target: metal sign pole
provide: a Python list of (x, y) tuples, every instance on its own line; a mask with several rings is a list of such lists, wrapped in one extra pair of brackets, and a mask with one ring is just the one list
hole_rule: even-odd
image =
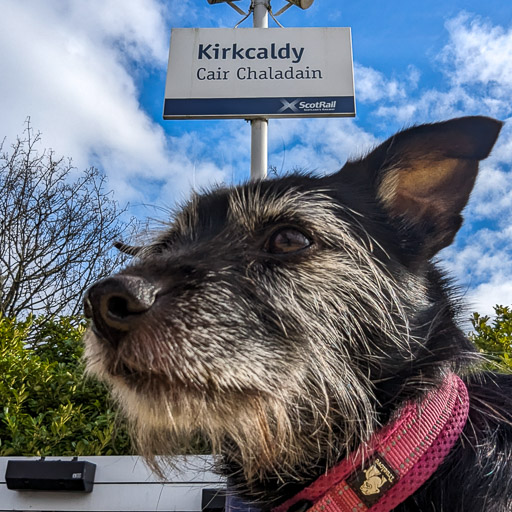
[(269, 14), (281, 28), (282, 26), (275, 18), (292, 6), (305, 10), (311, 6), (314, 0), (285, 0), (287, 4), (274, 14), (270, 8), (271, 0), (251, 0), (248, 13), (234, 4), (240, 0), (207, 0), (210, 5), (226, 3), (244, 17), (231, 29), (172, 29), (163, 114), (164, 119), (251, 119), (251, 158), (250, 179), (255, 181), (266, 179), (268, 167), (268, 118), (324, 117), (355, 117), (355, 105), (352, 50), (350, 28), (310, 28), (300, 27), (282, 30), (243, 30), (233, 35), (239, 25), (253, 15), (253, 28), (268, 28)]
[[(251, 119), (251, 170), (250, 174), (251, 180), (258, 180), (265, 179), (267, 175), (268, 157), (268, 118)], [(268, 12), (270, 0), (252, 0), (253, 10), (253, 28), (268, 28)]]

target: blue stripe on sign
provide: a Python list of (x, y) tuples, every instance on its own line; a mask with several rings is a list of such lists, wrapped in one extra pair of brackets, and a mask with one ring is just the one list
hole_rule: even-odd
[(294, 98), (239, 98), (233, 99), (229, 98), (187, 99), (165, 99), (164, 108), (164, 118), (181, 117), (245, 117), (252, 116), (287, 117), (323, 116), (328, 115), (348, 116), (355, 115), (355, 102), (353, 96), (342, 96), (338, 97), (316, 97)]

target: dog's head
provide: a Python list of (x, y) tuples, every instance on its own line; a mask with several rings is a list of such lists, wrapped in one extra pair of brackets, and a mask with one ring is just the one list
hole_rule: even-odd
[(222, 451), (232, 468), (239, 468), (248, 482), (269, 478), (301, 478), (312, 466), (329, 465), (351, 447), (364, 441), (402, 399), (422, 392), (456, 361), (462, 361), (466, 343), (453, 321), (455, 310), (440, 274), (431, 263), (432, 256), (451, 243), (462, 222), (461, 213), (473, 188), (480, 160), (489, 155), (502, 123), (485, 117), (471, 117), (417, 127), (396, 134), (362, 159), (348, 162), (338, 173), (325, 177), (295, 175), (197, 194), (178, 212), (169, 227), (145, 247), (125, 248), (136, 257), (125, 270), (92, 286), (85, 299), (85, 314), (93, 320), (86, 338), (88, 369), (109, 383), (135, 427), (140, 445), (146, 454), (171, 453), (199, 431), (209, 437), (215, 450)]

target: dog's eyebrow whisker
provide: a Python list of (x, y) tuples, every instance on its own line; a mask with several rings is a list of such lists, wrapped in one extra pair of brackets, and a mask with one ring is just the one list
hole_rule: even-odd
[(132, 256), (136, 256), (140, 254), (144, 249), (144, 247), (142, 246), (131, 246), (122, 242), (118, 241), (113, 242), (113, 246), (121, 252), (128, 255)]

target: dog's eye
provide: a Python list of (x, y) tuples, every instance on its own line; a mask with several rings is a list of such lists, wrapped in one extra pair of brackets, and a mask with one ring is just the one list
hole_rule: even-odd
[(295, 229), (289, 228), (285, 228), (274, 233), (267, 241), (265, 245), (265, 250), (270, 253), (275, 254), (288, 254), (298, 252), (311, 246), (312, 242), (301, 232)]

